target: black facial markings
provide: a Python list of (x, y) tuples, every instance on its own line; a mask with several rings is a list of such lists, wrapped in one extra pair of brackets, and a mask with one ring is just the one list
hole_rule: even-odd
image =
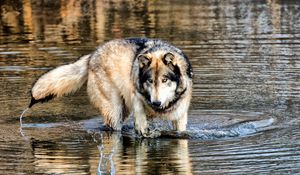
[(166, 73), (168, 74), (164, 76), (171, 81), (176, 82), (178, 86), (180, 79), (180, 77), (173, 72), (168, 72), (170, 73)]
[(173, 71), (176, 76), (179, 77), (181, 76), (181, 72), (178, 66), (176, 64), (174, 67), (174, 71)]
[(29, 105), (29, 109), (30, 108), (35, 104), (41, 102), (42, 103), (47, 102), (55, 97), (53, 94), (51, 94), (47, 96), (44, 98), (36, 100), (32, 95), (31, 93), (31, 101)]
[(143, 94), (146, 100), (146, 101), (150, 103), (151, 101), (151, 96), (150, 95), (146, 90)]
[(138, 90), (138, 92), (144, 96), (146, 100), (150, 102), (152, 100), (150, 100), (151, 98), (149, 92), (145, 91), (143, 85), (143, 84), (147, 82), (147, 80), (151, 78), (151, 69), (141, 68), (139, 71), (139, 78), (138, 76), (139, 80), (138, 79), (139, 83), (139, 86), (137, 90)]
[(147, 80), (151, 78), (151, 70), (150, 69), (142, 68), (141, 70), (140, 68), (139, 75), (139, 84), (141, 85), (147, 81)]
[(166, 74), (168, 75), (165, 75), (167, 78), (174, 82), (176, 82), (177, 86), (178, 89), (180, 82), (181, 84), (180, 80), (181, 74), (179, 67), (176, 65), (172, 67), (175, 68)]
[(158, 81), (159, 75), (159, 68), (158, 63), (157, 61), (154, 69), (155, 70), (154, 73), (155, 81), (154, 79), (155, 87), (156, 89), (159, 79)]

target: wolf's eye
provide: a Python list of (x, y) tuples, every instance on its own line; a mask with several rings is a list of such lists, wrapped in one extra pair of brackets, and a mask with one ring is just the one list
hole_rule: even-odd
[(153, 80), (150, 78), (146, 81), (151, 84), (153, 83)]
[(167, 78), (163, 78), (162, 81), (162, 83), (165, 83), (169, 80)]

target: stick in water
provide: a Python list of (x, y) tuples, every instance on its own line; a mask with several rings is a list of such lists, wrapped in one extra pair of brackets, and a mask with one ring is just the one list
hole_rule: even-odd
[(19, 130), (22, 136), (24, 137), (25, 135), (23, 131), (22, 125), (23, 127), (22, 122), (23, 115), (26, 113), (24, 112), (26, 112), (30, 109), (28, 108), (26, 108), (22, 113), (20, 117), (20, 129)]

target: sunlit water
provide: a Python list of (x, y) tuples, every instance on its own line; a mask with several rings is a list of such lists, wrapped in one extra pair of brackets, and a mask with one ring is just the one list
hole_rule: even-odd
[[(0, 1), (0, 80), (1, 84), (0, 103), (0, 174), (226, 174), (300, 174), (300, 33), (300, 3), (296, 1), (122, 1), (59, 0), (55, 1), (25, 0), (13, 1)], [(159, 38), (170, 42), (185, 51), (193, 65), (194, 73), (194, 87), (187, 133), (162, 132), (162, 137), (154, 139), (139, 139), (131, 133), (131, 128), (124, 132), (101, 131), (102, 121), (96, 110), (90, 105), (84, 88), (72, 96), (56, 99), (46, 104), (40, 104), (27, 111), (22, 118), (22, 126), (19, 122), (19, 117), (29, 104), (30, 96), (29, 92), (32, 85), (40, 75), (55, 67), (75, 61), (80, 56), (91, 52), (98, 45), (113, 38), (142, 37)], [(153, 121), (152, 126), (168, 129), (168, 122)], [(128, 126), (133, 124), (129, 121)]]

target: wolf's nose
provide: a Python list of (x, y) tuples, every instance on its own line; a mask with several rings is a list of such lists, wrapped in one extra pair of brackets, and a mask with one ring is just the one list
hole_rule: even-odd
[(160, 107), (161, 103), (160, 101), (154, 101), (153, 100), (152, 105), (156, 107)]

